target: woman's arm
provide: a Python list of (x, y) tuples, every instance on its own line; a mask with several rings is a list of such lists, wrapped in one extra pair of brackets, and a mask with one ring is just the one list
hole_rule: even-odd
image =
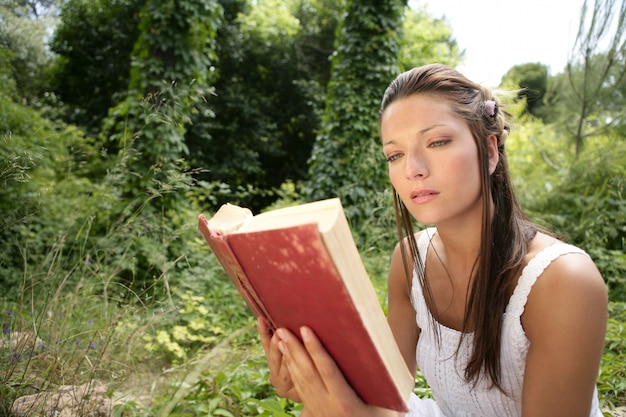
[(588, 417), (604, 345), (607, 319), (607, 291), (604, 281), (590, 258), (580, 254), (568, 254), (560, 257), (551, 264), (533, 286), (521, 320), (530, 343), (525, 371), (522, 406), (522, 416), (542, 417), (547, 416)]

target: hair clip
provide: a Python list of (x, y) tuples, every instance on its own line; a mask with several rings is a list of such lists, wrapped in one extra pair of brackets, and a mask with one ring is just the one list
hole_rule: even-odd
[(492, 100), (485, 100), (484, 103), (484, 107), (486, 112), (488, 116), (493, 117), (496, 115), (497, 111), (497, 105), (496, 101)]

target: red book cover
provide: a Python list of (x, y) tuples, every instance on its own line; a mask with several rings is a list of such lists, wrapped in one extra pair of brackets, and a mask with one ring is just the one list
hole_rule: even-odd
[(236, 257), (228, 243), (225, 236), (211, 230), (208, 226), (207, 220), (204, 215), (200, 215), (198, 229), (233, 283), (256, 318), (260, 315), (266, 318), (272, 327), (277, 328), (265, 310), (262, 302), (258, 298), (247, 278), (245, 274), (241, 269)]
[(220, 262), (254, 313), (264, 315), (273, 326), (287, 328), (297, 335), (301, 326), (306, 325), (313, 329), (342, 371), (347, 380), (364, 401), (369, 404), (399, 411), (406, 411), (408, 393), (400, 393), (367, 330), (327, 250), (316, 223), (269, 230), (229, 234), (221, 236), (208, 230), (205, 217), (201, 217), (199, 228)]

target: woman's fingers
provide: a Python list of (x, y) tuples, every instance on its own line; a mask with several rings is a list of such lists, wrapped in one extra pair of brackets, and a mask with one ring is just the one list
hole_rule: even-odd
[[(279, 386), (286, 386), (285, 381), (289, 381), (289, 393), (297, 398), (297, 402), (303, 402), (305, 406), (300, 417), (350, 417), (354, 416), (365, 417), (396, 417), (402, 414), (387, 410), (366, 405), (357, 395), (345, 379), (341, 371), (314, 332), (310, 328), (304, 327), (300, 329), (301, 340), (287, 329), (281, 328), (269, 339), (268, 348), (269, 355), (276, 351), (280, 352), (281, 362), (280, 370), (285, 374), (277, 374), (274, 378), (278, 381), (278, 375), (285, 376), (285, 380), (280, 383), (270, 380), (278, 390)], [(283, 396), (279, 390), (279, 395)]]
[(312, 330), (307, 327), (302, 327), (300, 331), (304, 345), (321, 379), (324, 383), (326, 390), (340, 396), (346, 396), (351, 397), (356, 395), (351, 387), (346, 380), (343, 374), (334, 360), (327, 351), (321, 342)]
[(257, 326), (263, 348), (267, 357), (269, 353), (270, 347), (270, 342), (272, 335), (268, 324), (266, 320), (260, 315), (257, 319)]
[(284, 329), (278, 329), (277, 334), (280, 339), (279, 346), (283, 354), (283, 359), (287, 365), (297, 389), (302, 394), (306, 391), (313, 391), (318, 398), (321, 393), (326, 393), (335, 390), (349, 387), (343, 375), (333, 359), (328, 353), (313, 331), (307, 327), (302, 327), (299, 332), (303, 342), (290, 332)]
[(305, 405), (302, 415), (320, 417), (357, 416), (379, 416), (395, 415), (388, 410), (376, 409), (363, 403), (346, 380), (342, 372), (313, 331), (309, 327), (304, 327), (299, 330), (302, 342), (294, 335), (283, 329), (276, 331), (281, 340), (280, 348), (283, 352), (283, 358), (289, 369), (295, 387)]
[(280, 339), (276, 334), (272, 334), (265, 319), (259, 316), (258, 323), (258, 330), (261, 337), (261, 341), (267, 360), (270, 373), (269, 381), (276, 389), (278, 395), (296, 402), (301, 402), (300, 398), (297, 393), (294, 386), (289, 372), (283, 360), (283, 356), (279, 348)]
[(300, 397), (306, 403), (320, 398), (326, 395), (326, 390), (324, 382), (316, 368), (315, 364), (306, 348), (295, 335), (285, 329), (278, 329), (277, 335), (280, 339), (279, 346), (283, 354), (283, 359), (289, 371), (291, 378)]

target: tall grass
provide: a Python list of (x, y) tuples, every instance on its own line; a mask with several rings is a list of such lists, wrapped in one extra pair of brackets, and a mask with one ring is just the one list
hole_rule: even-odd
[[(3, 330), (0, 346), (0, 415), (13, 416), (11, 406), (16, 398), (26, 395), (39, 395), (44, 399), (55, 394), (58, 387), (65, 385), (75, 386), (100, 381), (106, 384), (111, 392), (122, 384), (125, 377), (132, 372), (133, 354), (129, 347), (134, 345), (142, 329), (123, 325), (139, 313), (145, 316), (146, 307), (141, 304), (139, 297), (123, 300), (122, 295), (126, 296), (129, 292), (117, 287), (113, 277), (99, 274), (94, 266), (76, 265), (70, 268), (64, 267), (62, 260), (62, 242), (57, 242), (50, 255), (51, 261), (49, 265), (30, 265), (26, 269), (18, 300), (4, 297), (0, 301), (0, 320)], [(81, 408), (88, 416), (92, 405), (85, 396)], [(29, 410), (30, 415), (43, 415), (43, 409)]]

